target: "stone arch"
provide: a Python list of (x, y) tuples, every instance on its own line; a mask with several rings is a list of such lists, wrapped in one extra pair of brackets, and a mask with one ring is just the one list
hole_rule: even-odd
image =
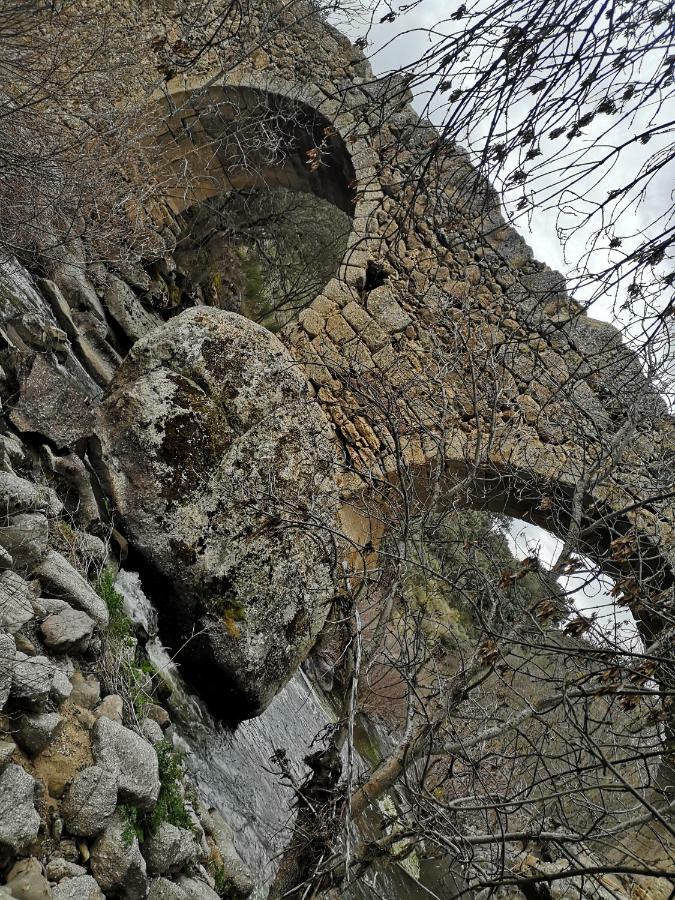
[[(311, 84), (299, 86), (276, 77), (250, 73), (220, 74), (170, 80), (165, 91), (157, 92), (152, 100), (161, 110), (162, 129), (149, 138), (150, 146), (160, 150), (155, 166), (155, 177), (162, 183), (163, 207), (153, 212), (162, 223), (192, 206), (230, 190), (283, 187), (291, 191), (308, 193), (330, 202), (351, 217), (352, 224), (344, 257), (335, 275), (340, 282), (355, 287), (364, 282), (368, 260), (379, 245), (372, 235), (371, 218), (380, 207), (383, 196), (375, 168), (377, 158), (347, 109)], [(226, 140), (217, 148), (218, 140), (239, 114), (253, 113), (267, 106), (286, 144), (279, 160), (269, 159), (262, 153), (247, 166), (228, 167), (227, 152), (233, 148)], [(312, 167), (310, 154), (319, 149), (318, 166)]]

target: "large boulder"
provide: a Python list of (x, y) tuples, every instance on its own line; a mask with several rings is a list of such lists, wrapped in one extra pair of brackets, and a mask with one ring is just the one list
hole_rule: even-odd
[(234, 720), (259, 714), (305, 658), (326, 618), (334, 587), (332, 528), (335, 520), (334, 444), (327, 419), (308, 391), (308, 381), (279, 340), (265, 329), (233, 313), (202, 307), (184, 312), (137, 342), (117, 373), (99, 410), (100, 468), (128, 534), (157, 576), (157, 596), (176, 647), (186, 644), (180, 655), (204, 694), (222, 716)]
[(186, 829), (177, 827), (167, 822), (162, 822), (155, 833), (149, 835), (142, 849), (149, 874), (154, 875), (163, 875), (180, 871), (196, 860), (198, 849), (191, 832)]
[(156, 805), (160, 789), (160, 783), (157, 753), (151, 745), (136, 733), (103, 715), (96, 722), (92, 730), (92, 750), (97, 766), (116, 776), (118, 796), (121, 802), (131, 804), (143, 809), (152, 809)]

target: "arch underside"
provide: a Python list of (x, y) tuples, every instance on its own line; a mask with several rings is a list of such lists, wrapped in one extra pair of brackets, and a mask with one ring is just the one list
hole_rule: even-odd
[(165, 199), (175, 214), (208, 198), (232, 191), (246, 191), (279, 187), (312, 194), (333, 204), (352, 217), (355, 209), (354, 190), (355, 171), (343, 140), (327, 117), (304, 102), (265, 90), (242, 86), (223, 85), (200, 91), (182, 91), (171, 96), (171, 113), (164, 115), (162, 130), (153, 139), (160, 152), (157, 176), (166, 182)]

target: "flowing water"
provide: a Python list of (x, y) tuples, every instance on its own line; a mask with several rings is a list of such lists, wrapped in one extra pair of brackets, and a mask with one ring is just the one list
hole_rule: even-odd
[[(287, 767), (297, 784), (307, 772), (303, 760), (320, 734), (332, 721), (331, 711), (300, 669), (260, 716), (241, 723), (234, 732), (215, 720), (183, 679), (157, 635), (157, 613), (144, 592), (138, 574), (121, 570), (116, 581), (117, 590), (124, 598), (125, 611), (137, 627), (147, 635), (146, 653), (170, 692), (167, 702), (176, 730), (176, 744), (185, 754), (185, 764), (205, 803), (216, 808), (233, 831), (236, 849), (259, 883), (254, 897), (264, 897), (276, 867), (275, 859), (286, 844), (292, 824), (293, 789), (281, 776), (272, 758), (281, 751), (285, 756)], [(423, 888), (398, 866), (372, 873), (368, 884), (361, 882), (342, 895), (357, 900), (412, 900), (437, 896), (433, 892)], [(366, 829), (373, 832), (373, 823)]]

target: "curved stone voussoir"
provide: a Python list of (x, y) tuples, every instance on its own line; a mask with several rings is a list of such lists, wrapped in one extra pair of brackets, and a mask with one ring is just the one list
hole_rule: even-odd
[(307, 380), (279, 340), (263, 328), (236, 314), (204, 307), (186, 311), (137, 342), (113, 380), (99, 412), (102, 473), (131, 540), (157, 578), (157, 600), (164, 612), (163, 619), (174, 648), (186, 643), (180, 654), (193, 678), (220, 715), (233, 721), (259, 714), (305, 658), (324, 621), (333, 595), (334, 564), (333, 529), (335, 512), (334, 443), (326, 417), (309, 392)]

